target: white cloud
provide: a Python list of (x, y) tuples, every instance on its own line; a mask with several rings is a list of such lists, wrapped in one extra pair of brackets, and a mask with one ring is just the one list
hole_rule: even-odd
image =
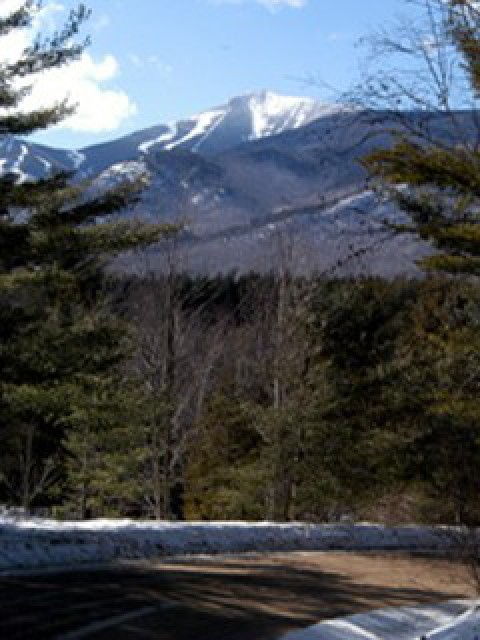
[(263, 6), (273, 12), (281, 8), (287, 7), (294, 8), (302, 8), (307, 5), (309, 0), (210, 0), (211, 3), (216, 4), (243, 4), (247, 2), (252, 2)]
[(0, 15), (3, 16), (7, 15), (20, 7), (22, 3), (21, 0), (0, 0)]
[(36, 83), (31, 95), (24, 100), (22, 107), (29, 110), (49, 105), (55, 100), (60, 100), (67, 97), (70, 103), (77, 104), (76, 113), (58, 125), (60, 128), (83, 132), (93, 132), (97, 133), (114, 130), (127, 118), (136, 113), (136, 106), (125, 92), (105, 88), (102, 84), (116, 77), (118, 70), (118, 64), (114, 56), (107, 55), (97, 62), (89, 54), (84, 53), (81, 59), (65, 67), (45, 73)]
[[(80, 59), (66, 66), (48, 71), (31, 78), (33, 92), (21, 103), (21, 109), (26, 111), (49, 106), (66, 98), (77, 107), (75, 114), (58, 125), (59, 128), (82, 132), (98, 133), (115, 130), (127, 118), (136, 113), (136, 106), (124, 91), (108, 88), (105, 84), (116, 77), (119, 72), (118, 61), (109, 53), (96, 61), (89, 53), (84, 53)], [(0, 39), (0, 62), (17, 60), (24, 49), (31, 43), (33, 35), (39, 30), (44, 33), (54, 28), (57, 14), (64, 12), (64, 7), (56, 1), (46, 2), (44, 8), (36, 15), (32, 30), (23, 29), (15, 30), (9, 35)], [(19, 6), (19, 0), (0, 0), (0, 15), (5, 14)]]
[(174, 69), (172, 65), (162, 60), (156, 55), (141, 56), (134, 53), (130, 53), (127, 58), (131, 64), (138, 69), (150, 69), (152, 68), (165, 78), (171, 75)]
[(263, 5), (272, 10), (274, 10), (283, 6), (288, 7), (297, 8), (301, 8), (306, 5), (308, 0), (256, 0), (258, 3)]

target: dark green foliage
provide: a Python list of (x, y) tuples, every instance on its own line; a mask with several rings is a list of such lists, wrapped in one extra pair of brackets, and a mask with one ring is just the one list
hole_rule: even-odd
[[(28, 441), (28, 425), (35, 424), (36, 456), (55, 484), (42, 492), (61, 514), (171, 517), (176, 512), (192, 518), (332, 520), (343, 516), (452, 522), (478, 515), (476, 470), (479, 461), (480, 441), (477, 436), (479, 375), (479, 299), (474, 285), (441, 280), (385, 282), (381, 280), (291, 282), (302, 291), (294, 315), (284, 317), (288, 339), (279, 355), (274, 347), (278, 339), (274, 277), (219, 278), (209, 281), (179, 276), (175, 286), (173, 363), (165, 359), (167, 279), (132, 281), (119, 288), (127, 315), (135, 319), (137, 337), (131, 342), (108, 304), (103, 315), (95, 304), (86, 334), (83, 312), (44, 333), (37, 330), (30, 347), (20, 353), (25, 371), (40, 360), (35, 355), (43, 350), (45, 388), (15, 386), (14, 438), (8, 438), (1, 468), (8, 470)], [(387, 502), (393, 500), (409, 505), (400, 512)], [(136, 344), (149, 364), (142, 370)], [(156, 288), (152, 310), (145, 296)], [(275, 403), (275, 388), (281, 388), (281, 403)], [(133, 358), (123, 365), (127, 346)], [(33, 381), (41, 375), (35, 368)], [(61, 345), (57, 352), (48, 345)]]
[[(393, 464), (394, 449), (383, 444), (395, 419), (393, 407), (384, 400), (394, 376), (397, 340), (408, 324), (408, 307), (415, 298), (415, 283), (403, 282), (384, 282), (380, 280), (360, 280), (333, 284), (318, 292), (313, 301), (314, 323), (311, 329), (317, 335), (318, 347), (309, 378), (311, 389), (311, 409), (307, 419), (311, 443), (310, 456), (320, 462), (320, 484), (324, 484), (324, 504), (337, 513), (342, 507), (345, 512), (355, 511), (354, 506), (373, 500), (387, 490), (396, 470)], [(320, 493), (315, 508), (323, 510)]]
[(407, 463), (406, 471), (417, 478), (426, 488), (426, 494), (437, 502), (434, 512), (439, 519), (449, 518), (465, 524), (478, 522), (480, 512), (478, 500), (478, 475), (476, 471), (480, 462), (480, 443), (478, 394), (480, 382), (480, 328), (479, 323), (480, 299), (478, 289), (474, 284), (437, 283), (423, 286), (422, 295), (413, 312), (412, 330), (404, 336), (402, 349), (403, 359), (396, 394), (407, 399), (406, 393), (409, 389), (413, 397), (408, 404), (397, 403), (406, 415), (400, 433), (405, 443), (404, 456)]
[[(281, 520), (298, 519), (319, 520), (367, 514), (391, 520), (418, 519), (455, 522), (460, 508), (475, 511), (476, 477), (472, 472), (480, 455), (479, 443), (470, 427), (467, 457), (459, 464), (467, 433), (462, 425), (473, 421), (479, 379), (472, 364), (478, 338), (478, 311), (474, 287), (446, 281), (414, 281), (367, 279), (356, 281), (311, 281), (304, 292), (303, 311), (295, 316), (295, 335), (303, 337), (291, 353), (308, 353), (304, 360), (295, 357), (291, 381), (282, 373), (283, 399), (279, 406), (274, 406), (273, 386), (278, 359), (265, 337), (272, 336), (275, 324), (267, 322), (263, 338), (258, 318), (265, 313), (265, 305), (231, 328), (225, 347), (227, 354), (210, 383), (211, 394), (192, 430), (188, 445), (185, 484), (186, 513), (192, 517), (253, 517), (261, 511), (263, 517)], [(455, 387), (467, 367), (472, 376), (454, 404), (446, 403), (443, 393)], [(208, 318), (211, 323), (232, 312), (228, 303)], [(454, 326), (463, 350), (449, 351)], [(249, 286), (258, 291), (259, 284), (253, 276), (244, 291), (245, 300), (252, 300)], [(456, 483), (465, 494), (454, 500), (448, 492)], [(402, 511), (384, 504), (393, 499), (403, 503)], [(246, 432), (253, 440), (243, 439)], [(288, 350), (283, 355), (288, 364)], [(463, 418), (458, 413), (461, 403)]]
[[(456, 276), (454, 283), (444, 284), (436, 291), (425, 287), (413, 316), (414, 325), (403, 337), (396, 375), (398, 380), (385, 400), (399, 411), (398, 426), (403, 462), (415, 477), (426, 486), (428, 495), (439, 502), (432, 511), (441, 519), (446, 517), (467, 525), (477, 525), (480, 520), (478, 470), (480, 461), (478, 419), (479, 364), (478, 287), (477, 279), (480, 274), (480, 253), (479, 180), (480, 156), (477, 136), (463, 132), (463, 142), (448, 146), (420, 136), (400, 138), (391, 149), (376, 151), (364, 160), (379, 189), (391, 195), (411, 219), (411, 224), (402, 226), (398, 230), (417, 234), (437, 250), (420, 264), (429, 272), (444, 272)], [(451, 43), (457, 50), (470, 82), (471, 93), (477, 100), (480, 83), (480, 14), (476, 5), (468, 0), (449, 0), (444, 26)]]
[(256, 520), (262, 518), (265, 512), (266, 496), (266, 468), (262, 461), (263, 444), (261, 436), (255, 428), (255, 414), (251, 407), (235, 399), (233, 389), (227, 394), (223, 391), (212, 396), (208, 403), (204, 414), (196, 429), (186, 472), (186, 518), (211, 520), (232, 519)]
[[(121, 251), (147, 244), (157, 239), (164, 229), (117, 222), (94, 225), (98, 215), (107, 218), (130, 203), (142, 186), (142, 180), (99, 195), (87, 184), (72, 186), (68, 175), (58, 174), (38, 182), (17, 183), (11, 175), (2, 178), (0, 187), (0, 319), (2, 327), (2, 341), (0, 347), (0, 436), (2, 440), (0, 499), (30, 508), (37, 498), (45, 500), (49, 487), (64, 480), (65, 442), (70, 455), (77, 455), (66, 434), (88, 421), (91, 430), (114, 421), (114, 415), (108, 416), (103, 399), (98, 410), (88, 408), (96, 405), (95, 399), (118, 388), (122, 377), (121, 366), (128, 352), (127, 327), (113, 312), (103, 266)], [(26, 114), (20, 108), (24, 92), (14, 90), (15, 81), (68, 63), (80, 56), (86, 44), (75, 44), (74, 38), (89, 12), (81, 4), (70, 16), (62, 29), (48, 38), (38, 38), (15, 63), (4, 65), (0, 70), (0, 106), (10, 106), (10, 115), (0, 118), (0, 133), (27, 133), (55, 124), (72, 110), (65, 104)], [(31, 25), (37, 3), (26, 1), (21, 8), (0, 22), (0, 37)], [(110, 397), (110, 408), (115, 404)]]

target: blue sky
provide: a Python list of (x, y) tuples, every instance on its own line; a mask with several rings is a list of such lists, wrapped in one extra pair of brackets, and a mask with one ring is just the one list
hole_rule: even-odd
[[(92, 17), (83, 30), (93, 38), (87, 56), (73, 69), (66, 69), (38, 93), (37, 101), (67, 91), (79, 104), (79, 115), (59, 128), (36, 136), (37, 141), (57, 146), (78, 147), (113, 138), (137, 129), (179, 118), (224, 102), (235, 95), (263, 88), (290, 95), (311, 95), (326, 100), (331, 99), (331, 93), (319, 84), (307, 85), (303, 79), (312, 76), (343, 90), (357, 77), (358, 59), (361, 53), (356, 45), (358, 39), (380, 25), (385, 25), (406, 8), (404, 0), (139, 0), (91, 0)], [(36, 26), (44, 31), (61, 22), (68, 10), (77, 4), (69, 0), (46, 0), (46, 7)], [(17, 0), (0, 0), (0, 11), (14, 5)]]

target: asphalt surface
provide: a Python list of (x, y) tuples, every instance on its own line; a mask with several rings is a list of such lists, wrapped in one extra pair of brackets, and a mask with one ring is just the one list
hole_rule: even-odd
[(120, 567), (0, 578), (0, 640), (105, 638), (110, 639), (154, 638), (162, 640), (271, 640), (279, 638), (287, 631), (305, 627), (325, 619), (381, 607), (428, 603), (471, 596), (474, 592), (463, 567), (447, 560), (392, 554), (295, 553), (219, 558), (196, 558), (138, 563)]

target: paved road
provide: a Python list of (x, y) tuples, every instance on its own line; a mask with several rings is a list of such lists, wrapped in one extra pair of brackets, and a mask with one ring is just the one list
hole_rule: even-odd
[(204, 558), (138, 563), (116, 568), (31, 576), (0, 578), (0, 640), (105, 638), (110, 639), (155, 638), (161, 640), (273, 640), (287, 631), (307, 626), (323, 619), (386, 606), (418, 604), (468, 596), (473, 593), (463, 568), (449, 561), (394, 554), (296, 553), (222, 558)]

